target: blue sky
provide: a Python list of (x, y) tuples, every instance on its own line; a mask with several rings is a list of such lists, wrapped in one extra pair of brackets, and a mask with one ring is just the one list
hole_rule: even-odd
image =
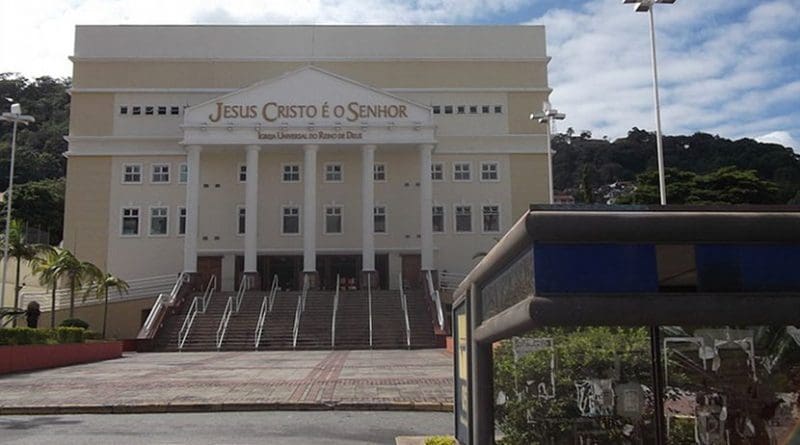
[[(544, 24), (547, 28), (553, 105), (568, 116), (559, 129), (591, 130), (595, 136), (623, 137), (631, 127), (654, 129), (652, 86), (647, 14), (635, 13), (632, 7), (617, 0), (227, 0), (48, 0), (46, 4), (0, 1), (0, 27), (6, 36), (17, 34), (29, 38), (27, 46), (0, 45), (0, 72), (20, 72), (28, 76), (69, 74), (75, 24), (191, 24), (195, 23), (272, 24), (300, 23), (307, 24)], [(679, 0), (673, 5), (656, 5), (656, 19), (664, 130), (668, 134), (706, 132), (732, 138), (748, 137), (781, 142), (800, 151), (800, 26), (800, 0)], [(532, 110), (538, 110), (541, 104), (531, 104)]]

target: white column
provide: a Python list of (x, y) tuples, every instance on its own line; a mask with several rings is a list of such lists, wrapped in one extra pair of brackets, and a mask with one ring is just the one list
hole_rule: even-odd
[(187, 273), (197, 273), (197, 250), (198, 228), (198, 216), (200, 181), (200, 153), (203, 147), (196, 145), (186, 146), (187, 154), (187, 164), (188, 174), (186, 186), (186, 217), (184, 243), (184, 265), (183, 270)]
[(375, 270), (374, 225), (374, 158), (376, 147), (375, 145), (364, 145), (362, 148), (362, 270), (366, 272), (371, 272)]
[(433, 203), (431, 171), (433, 144), (424, 144), (419, 146), (420, 154), (420, 213), (421, 223), (420, 227), (421, 243), (421, 269), (424, 271), (434, 270), (433, 259), (433, 238), (432, 215), (432, 207)]
[(317, 223), (316, 212), (317, 208), (316, 197), (317, 161), (317, 157), (318, 145), (304, 145), (304, 161), (303, 172), (304, 188), (303, 227), (304, 269), (305, 273), (316, 272), (316, 245)]
[(246, 180), (245, 203), (245, 234), (244, 238), (245, 244), (244, 268), (243, 273), (257, 273), (258, 217), (258, 205), (259, 157), (260, 146), (256, 145), (246, 145)]

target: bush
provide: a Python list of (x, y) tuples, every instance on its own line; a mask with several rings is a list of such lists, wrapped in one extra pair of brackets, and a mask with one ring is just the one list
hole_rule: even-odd
[(101, 334), (97, 332), (89, 330), (85, 330), (83, 333), (83, 339), (84, 341), (89, 340), (103, 340), (103, 338)]
[(432, 437), (426, 438), (425, 445), (456, 445), (455, 439), (451, 436), (436, 436)]
[(58, 343), (83, 343), (84, 339), (84, 334), (85, 330), (81, 328), (77, 327), (59, 327), (54, 330), (55, 338)]
[(83, 320), (75, 318), (66, 319), (61, 322), (59, 326), (64, 327), (75, 327), (85, 329), (89, 329), (89, 324)]
[(19, 327), (17, 328), (6, 328), (0, 329), (0, 345), (18, 345), (41, 344), (46, 344), (55, 342), (47, 330), (41, 330), (24, 327)]

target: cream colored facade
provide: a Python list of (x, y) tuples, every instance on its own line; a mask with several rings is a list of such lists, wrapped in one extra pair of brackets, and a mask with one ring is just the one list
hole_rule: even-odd
[(265, 287), (274, 274), (280, 274), (283, 287), (294, 288), (302, 274), (316, 272), (321, 285), (328, 287), (335, 273), (358, 280), (363, 272), (371, 272), (384, 287), (394, 288), (414, 274), (410, 269), (466, 273), (475, 264), (474, 254), (486, 251), (532, 203), (547, 202), (546, 128), (527, 119), (549, 96), (544, 28), (535, 26), (486, 27), (288, 26), (80, 26), (76, 29), (64, 242), (80, 256), (128, 280), (180, 272), (219, 273), (224, 291), (233, 289), (242, 273), (257, 273)]

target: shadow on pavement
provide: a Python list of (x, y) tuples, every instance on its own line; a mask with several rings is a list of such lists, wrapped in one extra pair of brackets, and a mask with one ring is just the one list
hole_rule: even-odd
[(62, 418), (57, 416), (43, 416), (28, 419), (0, 418), (0, 429), (11, 430), (29, 430), (44, 426), (61, 425), (71, 425), (83, 423), (81, 420), (62, 420)]

